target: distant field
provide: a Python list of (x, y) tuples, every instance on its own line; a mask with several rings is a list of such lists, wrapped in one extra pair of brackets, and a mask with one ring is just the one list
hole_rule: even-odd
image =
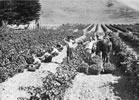
[(55, 24), (72, 23), (110, 23), (130, 23), (139, 22), (139, 12), (130, 7), (123, 4), (117, 0), (40, 0), (41, 6), (42, 6), (41, 15), (41, 23), (44, 24)]

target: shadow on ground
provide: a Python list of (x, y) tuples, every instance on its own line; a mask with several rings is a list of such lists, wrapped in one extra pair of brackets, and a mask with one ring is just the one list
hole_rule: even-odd
[(133, 86), (130, 84), (127, 76), (119, 76), (122, 78), (119, 78), (118, 82), (113, 84), (111, 84), (113, 88), (113, 91), (115, 95), (116, 96), (120, 98), (116, 100), (139, 100), (139, 97), (135, 97), (134, 95)]

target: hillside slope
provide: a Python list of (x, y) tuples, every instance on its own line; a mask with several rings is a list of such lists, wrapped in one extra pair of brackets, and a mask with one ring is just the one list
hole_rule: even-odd
[(110, 23), (134, 23), (138, 22), (138, 20), (139, 12), (132, 8), (122, 3), (117, 0), (79, 0), (40, 0), (41, 6), (42, 6), (40, 20), (41, 20), (41, 24), (54, 24), (73, 23)]

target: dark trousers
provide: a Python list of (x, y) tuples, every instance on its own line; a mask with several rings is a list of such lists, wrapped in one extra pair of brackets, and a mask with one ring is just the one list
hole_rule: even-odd
[(71, 60), (73, 56), (73, 52), (72, 48), (68, 47), (67, 48), (67, 62), (69, 58)]

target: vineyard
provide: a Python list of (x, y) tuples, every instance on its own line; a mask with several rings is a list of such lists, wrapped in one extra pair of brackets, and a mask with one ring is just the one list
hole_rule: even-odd
[[(42, 65), (45, 63), (42, 63), (41, 67), (34, 72), (30, 72), (32, 79), (30, 80), (34, 80), (37, 75), (43, 74), (42, 80), (37, 82), (37, 86), (28, 85), (26, 86), (20, 86), (16, 88), (21, 91), (25, 91), (25, 93), (29, 95), (22, 98), (22, 94), (20, 98), (13, 93), (10, 93), (14, 95), (8, 97), (0, 95), (0, 100), (13, 100), (17, 99), (18, 100), (24, 99), (29, 100), (68, 100), (77, 99), (76, 97), (71, 99), (67, 98), (67, 91), (73, 87), (74, 87), (75, 80), (78, 80), (77, 77), (82, 77), (88, 80), (94, 80), (89, 77), (97, 78), (101, 81), (101, 78), (104, 77), (107, 79), (108, 77), (102, 75), (107, 75), (111, 77), (115, 77), (117, 76), (124, 77), (126, 81), (126, 86), (128, 86), (127, 90), (130, 94), (132, 100), (138, 100), (139, 98), (139, 83), (138, 85), (139, 79), (139, 60), (138, 56), (139, 52), (138, 53), (139, 39), (139, 24), (129, 25), (100, 25), (100, 26), (106, 35), (107, 33), (109, 38), (112, 43), (112, 51), (110, 55), (110, 59), (109, 63), (103, 64), (104, 70), (103, 72), (100, 66), (103, 62), (100, 57), (96, 55), (92, 58), (88, 57), (88, 55), (85, 49), (82, 44), (88, 40), (93, 34), (99, 30), (97, 24), (95, 30), (93, 30), (94, 25), (81, 25), (83, 24), (75, 25), (66, 24), (60, 26), (56, 29), (37, 28), (32, 30), (15, 30), (4, 27), (0, 27), (0, 83), (3, 84), (9, 80), (19, 75), (24, 74), (26, 69), (28, 68), (27, 59), (33, 52), (39, 57), (44, 54), (43, 50), (48, 51), (52, 46), (56, 48), (57, 42), (65, 47), (65, 43), (63, 39), (68, 36), (73, 36), (76, 41), (78, 45), (73, 51), (73, 57), (68, 63), (65, 56), (64, 60), (59, 54), (57, 59), (62, 59), (61, 63), (52, 62), (48, 63), (44, 66)], [(102, 94), (102, 98), (96, 97), (97, 92), (94, 97), (91, 98), (91, 100), (106, 100), (131, 100), (131, 98), (126, 99), (120, 98), (122, 99), (104, 98)], [(51, 67), (56, 66), (55, 72), (46, 70), (40, 68), (49, 68), (47, 67), (50, 63)], [(60, 54), (64, 56), (63, 52), (67, 52), (63, 49)], [(36, 73), (36, 76), (34, 77), (32, 73)], [(78, 100), (84, 100), (86, 99), (78, 98)], [(11, 99), (11, 98), (15, 96), (15, 98)], [(87, 76), (82, 76), (82, 74), (85, 75)], [(100, 73), (100, 75), (97, 74)], [(107, 81), (103, 79), (102, 80)], [(1, 87), (0, 90), (1, 92)], [(85, 96), (85, 91), (84, 94)]]
[[(68, 35), (74, 35), (76, 38), (83, 34), (81, 30), (80, 29), (78, 35), (77, 33), (73, 34), (73, 33), (72, 29), (79, 28), (79, 29), (82, 28), (86, 27), (84, 25), (80, 25), (76, 26), (64, 25), (66, 26), (60, 26), (57, 30), (49, 29), (38, 29), (22, 31), (15, 30), (2, 28), (0, 30), (1, 30), (0, 34), (0, 38), (1, 46), (0, 44), (1, 59), (0, 57), (1, 67), (0, 71), (1, 75), (0, 82), (6, 81), (5, 80), (9, 77), (11, 77), (17, 73), (18, 73), (22, 72), (26, 65), (25, 60), (23, 57), (23, 55), (27, 57), (28, 56), (30, 56), (30, 53), (33, 52), (38, 53), (36, 54), (40, 55), (42, 49), (46, 50), (50, 48), (50, 46), (54, 46), (57, 44), (55, 43), (60, 43), (64, 45), (63, 38), (67, 36)], [(29, 53), (27, 52), (30, 51)]]

